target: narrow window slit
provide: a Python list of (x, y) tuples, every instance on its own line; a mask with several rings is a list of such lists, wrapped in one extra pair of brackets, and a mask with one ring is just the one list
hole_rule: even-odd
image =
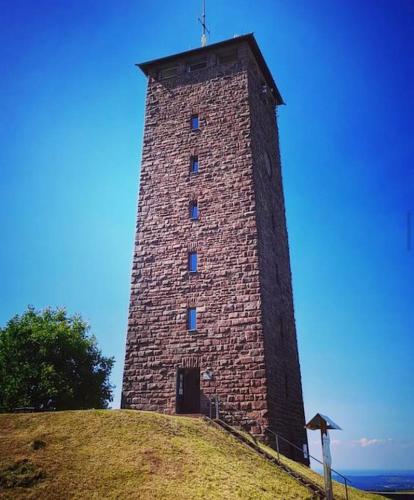
[(195, 331), (197, 328), (197, 314), (196, 309), (195, 307), (191, 307), (187, 309), (187, 329), (190, 331)]
[(197, 252), (193, 251), (188, 253), (188, 269), (190, 273), (196, 273), (198, 269), (198, 257)]
[(199, 119), (198, 114), (193, 114), (191, 117), (191, 129), (194, 130), (198, 130), (199, 128)]
[(190, 202), (189, 211), (190, 219), (193, 220), (198, 220), (199, 218), (199, 214), (198, 205), (197, 201), (192, 201)]
[(198, 156), (192, 156), (190, 162), (190, 173), (197, 174), (199, 170), (199, 163)]

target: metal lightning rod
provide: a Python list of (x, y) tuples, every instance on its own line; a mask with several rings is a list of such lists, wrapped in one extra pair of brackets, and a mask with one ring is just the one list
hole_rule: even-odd
[(210, 33), (211, 32), (207, 29), (206, 24), (206, 17), (205, 4), (205, 0), (203, 0), (202, 5), (203, 10), (202, 13), (202, 19), (198, 18), (198, 20), (200, 23), (202, 27), (201, 46), (204, 47), (207, 45), (207, 38), (206, 31), (209, 35)]

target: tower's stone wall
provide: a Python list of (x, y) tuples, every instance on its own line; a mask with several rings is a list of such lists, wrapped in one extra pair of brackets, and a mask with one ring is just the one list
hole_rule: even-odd
[[(271, 426), (300, 445), (306, 441), (306, 435), (296, 430), (304, 425), (291, 289), (291, 281), (273, 97), (263, 94), (262, 77), (247, 43), (234, 43), (239, 52), (237, 60), (221, 64), (213, 50), (206, 49), (209, 63), (207, 68), (191, 73), (185, 72), (185, 60), (177, 60), (178, 75), (162, 81), (157, 76), (157, 68), (149, 75), (148, 84), (135, 250), (134, 255), (122, 402), (123, 407), (173, 413), (175, 409), (177, 367), (199, 367), (202, 374), (207, 371), (214, 373), (211, 380), (201, 379), (201, 411), (207, 412), (210, 397), (218, 393), (223, 411), (243, 422), (254, 434), (263, 435), (266, 427)], [(187, 307), (197, 307), (197, 332), (188, 332), (186, 322)], [(271, 158), (272, 178), (266, 179), (262, 165), (263, 140)], [(197, 250), (199, 261), (198, 272), (192, 275), (187, 268), (188, 251)], [(195, 222), (189, 218), (189, 203), (197, 199), (200, 216)], [(199, 156), (199, 174), (190, 174), (190, 157)], [(190, 117), (199, 114), (200, 128), (196, 132), (190, 129)], [(278, 321), (283, 315), (285, 338), (282, 343)], [(289, 398), (284, 393), (284, 375), (289, 374)]]
[[(239, 62), (216, 66), (194, 75), (187, 74), (165, 81), (149, 77), (138, 212), (137, 238), (133, 264), (131, 297), (123, 391), (123, 403), (126, 407), (175, 412), (176, 368), (183, 366), (199, 366), (202, 372), (208, 369), (213, 371), (213, 380), (201, 382), (203, 410), (212, 394), (219, 394), (223, 407), (227, 406), (260, 432), (267, 423), (263, 416), (267, 412), (264, 354), (260, 316), (260, 291), (252, 165), (250, 145), (250, 120), (247, 71), (241, 47)], [(188, 333), (186, 323), (186, 310), (191, 304), (197, 307), (197, 333)], [(187, 269), (187, 254), (192, 249), (198, 250), (199, 270), (194, 276)], [(197, 200), (200, 213), (199, 221), (189, 220), (188, 207), (192, 198)], [(199, 174), (190, 174), (190, 158), (193, 154), (199, 157)], [(190, 131), (190, 116), (195, 113), (199, 115), (200, 131)]]
[[(268, 406), (270, 427), (294, 443), (307, 443), (306, 434), (304, 427), (304, 412), (294, 313), (291, 272), (280, 157), (278, 131), (273, 99), (263, 81), (259, 68), (252, 57), (249, 69), (249, 93), (251, 117), (251, 144), (253, 164), (259, 263), (261, 291), (261, 321), (264, 338)], [(294, 451), (284, 446), (285, 451), (294, 456)]]

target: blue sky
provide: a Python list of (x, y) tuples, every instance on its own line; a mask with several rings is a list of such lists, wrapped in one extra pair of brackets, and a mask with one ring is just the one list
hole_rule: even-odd
[[(297, 323), (306, 413), (308, 419), (317, 411), (325, 412), (345, 429), (332, 434), (334, 468), (414, 468), (414, 432), (412, 426), (414, 410), (414, 318), (413, 295), (414, 269), (414, 237), (408, 249), (406, 221), (409, 210), (414, 222), (413, 111), (413, 32), (414, 4), (409, 0), (324, 1), (207, 1), (207, 17), (212, 42), (253, 31), (287, 104), (278, 110)], [(200, 29), (196, 22), (201, 2), (179, 0), (171, 2), (108, 1), (25, 1), (1, 2), (0, 17), (0, 209), (0, 325), (31, 303), (37, 307), (65, 305), (70, 313), (79, 312), (89, 321), (105, 354), (116, 356), (113, 379), (119, 404), (134, 233), (146, 80), (133, 64), (199, 46)], [(311, 451), (319, 454), (319, 436), (309, 433)]]

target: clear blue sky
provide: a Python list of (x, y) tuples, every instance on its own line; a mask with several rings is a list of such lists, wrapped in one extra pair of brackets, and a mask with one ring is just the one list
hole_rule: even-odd
[[(414, 228), (410, 251), (407, 246), (406, 215), (410, 209), (414, 226), (413, 107), (413, 33), (414, 3), (410, 0), (234, 1), (206, 0), (212, 42), (253, 31), (287, 104), (278, 111), (292, 263), (297, 324), (307, 418), (317, 411), (325, 412), (345, 429), (334, 434), (333, 466), (351, 468), (414, 468), (414, 293)], [(134, 234), (146, 80), (133, 64), (199, 46), (200, 31), (196, 21), (201, 1), (140, 2), (123, 0), (19, 1), (1, 2), (0, 15), (0, 240), (0, 325), (31, 303), (38, 308), (62, 305), (88, 319), (105, 354), (117, 357), (113, 378), (119, 405)], [(319, 453), (318, 435), (309, 433), (312, 451)]]

